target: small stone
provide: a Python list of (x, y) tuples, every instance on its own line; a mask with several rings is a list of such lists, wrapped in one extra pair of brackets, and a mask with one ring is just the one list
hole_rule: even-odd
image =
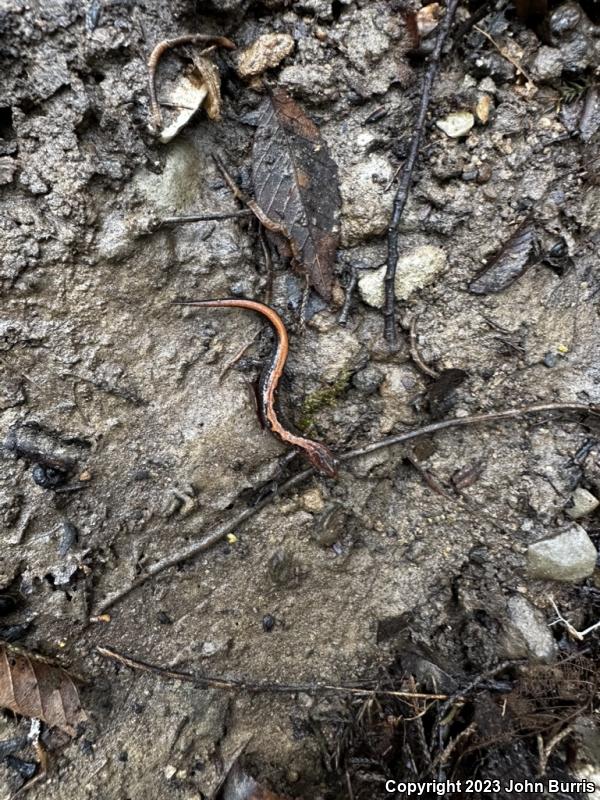
[(543, 540), (529, 546), (527, 552), (528, 570), (531, 577), (566, 582), (578, 581), (591, 576), (594, 571), (598, 554), (595, 547), (587, 533), (580, 525), (573, 523), (570, 527), (555, 537)]
[(306, 491), (301, 497), (300, 502), (303, 508), (310, 513), (317, 513), (322, 511), (325, 505), (323, 497), (320, 490), (317, 488), (313, 488)]
[(482, 94), (478, 99), (474, 109), (476, 117), (481, 124), (487, 124), (489, 118), (491, 106), (491, 97), (487, 94)]
[(508, 618), (504, 623), (504, 648), (507, 658), (517, 658), (528, 657), (535, 661), (542, 662), (552, 661), (557, 652), (557, 646), (543, 613), (523, 596), (515, 595), (507, 603)]
[(370, 395), (377, 391), (384, 379), (384, 375), (380, 369), (370, 365), (354, 374), (352, 378), (352, 384), (354, 388), (366, 395)]
[(549, 351), (545, 353), (543, 360), (544, 365), (549, 368), (556, 366), (557, 360), (556, 353)]
[(0, 160), (0, 185), (8, 184), (12, 182), (17, 166), (17, 161), (10, 157), (2, 157)]
[(294, 39), (288, 34), (269, 33), (261, 36), (248, 47), (241, 52), (237, 60), (237, 73), (244, 78), (258, 75), (268, 69), (276, 67), (282, 60), (294, 51)]
[(550, 16), (549, 26), (553, 35), (560, 38), (567, 32), (575, 29), (580, 21), (581, 17), (581, 9), (577, 3), (573, 2), (565, 2), (555, 9)]
[(170, 764), (165, 767), (164, 772), (164, 773), (166, 780), (170, 781), (175, 775), (177, 771), (176, 767)]
[(491, 77), (485, 77), (479, 82), (478, 89), (482, 92), (490, 94), (494, 94), (498, 91), (496, 85)]
[(475, 123), (474, 115), (468, 111), (459, 111), (448, 114), (445, 118), (436, 121), (437, 127), (441, 129), (445, 134), (451, 138), (458, 138), (466, 136), (473, 127)]
[[(442, 248), (430, 245), (424, 245), (415, 249), (398, 259), (395, 282), (395, 295), (398, 300), (405, 300), (414, 292), (432, 283), (439, 274), (444, 271), (447, 265), (447, 258), (445, 252)], [(385, 266), (379, 269), (364, 272), (359, 279), (359, 291), (364, 302), (376, 308), (382, 308), (384, 300), (384, 279), (386, 270)]]
[(560, 49), (543, 45), (539, 50), (533, 63), (531, 69), (533, 77), (538, 80), (545, 81), (550, 81), (560, 79), (564, 66), (564, 60)]
[(478, 170), (477, 179), (477, 183), (481, 185), (487, 183), (491, 179), (492, 175), (492, 170), (491, 166), (487, 164), (483, 164)]
[(233, 544), (237, 543), (238, 539), (239, 538), (235, 535), (236, 534), (231, 533), (227, 534), (226, 539), (229, 544)]
[(262, 619), (262, 623), (263, 631), (269, 634), (273, 629), (276, 623), (275, 617), (270, 614), (265, 614)]
[(572, 519), (578, 519), (593, 513), (600, 505), (600, 501), (591, 493), (587, 490), (583, 488), (577, 488), (573, 493), (565, 510), (567, 515)]

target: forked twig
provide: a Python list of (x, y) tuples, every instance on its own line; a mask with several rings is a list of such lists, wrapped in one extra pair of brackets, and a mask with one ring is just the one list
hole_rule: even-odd
[(388, 229), (388, 245), (387, 266), (385, 278), (384, 325), (384, 334), (389, 347), (394, 352), (397, 348), (397, 336), (395, 324), (395, 279), (398, 256), (398, 229), (408, 196), (424, 130), (433, 85), (438, 69), (443, 47), (451, 28), (459, 0), (448, 0), (445, 16), (440, 24), (435, 44), (423, 82), (417, 118), (408, 155), (403, 165), (397, 191), (394, 198), (392, 214)]
[[(108, 596), (96, 609), (93, 616), (99, 616), (151, 578), (163, 571), (198, 555), (221, 541), (230, 533), (271, 503), (275, 497), (283, 494), (300, 485), (315, 472), (312, 468), (308, 468), (287, 480), (272, 493), (254, 505), (208, 531), (203, 538), (151, 565), (146, 572), (140, 575), (128, 585)], [(550, 412), (568, 412), (592, 414), (600, 417), (600, 406), (589, 405), (581, 403), (547, 403), (445, 420), (376, 441), (339, 455), (340, 461), (345, 462), (369, 453), (443, 430), (455, 427), (465, 427), (476, 424), (484, 424), (514, 418), (518, 418), (528, 414)]]
[(418, 349), (417, 334), (417, 326), (419, 315), (415, 314), (411, 319), (409, 331), (409, 347), (411, 357), (417, 367), (425, 374), (435, 379), (439, 378), (439, 372), (430, 367), (425, 363), (420, 354)]
[(549, 625), (554, 625), (560, 623), (564, 624), (569, 634), (574, 638), (581, 641), (590, 633), (596, 629), (600, 628), (600, 621), (590, 626), (586, 629), (582, 631), (578, 631), (571, 623), (563, 617), (553, 598), (550, 598), (553, 607), (556, 613), (558, 618)]

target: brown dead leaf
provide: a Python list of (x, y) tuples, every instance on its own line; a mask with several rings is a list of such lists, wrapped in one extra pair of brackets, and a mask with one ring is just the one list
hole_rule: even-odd
[(333, 285), (333, 270), (339, 237), (340, 196), (338, 182), (337, 166), (331, 157), (316, 125), (282, 89), (275, 89), (262, 103), (252, 154), (254, 191), (257, 203), (265, 214), (284, 230), (285, 234), (267, 231), (283, 257), (291, 257), (293, 266), (326, 301), (330, 302)]
[(73, 680), (65, 670), (42, 659), (0, 643), (0, 708), (6, 708), (20, 715), (41, 720), (51, 727), (56, 727), (72, 737), (76, 735), (78, 725), (86, 720), (87, 716), (81, 706), (78, 692)]

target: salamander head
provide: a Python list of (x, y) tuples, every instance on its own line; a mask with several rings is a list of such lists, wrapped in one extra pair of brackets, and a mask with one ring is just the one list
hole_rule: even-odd
[(334, 479), (337, 475), (339, 463), (332, 451), (324, 444), (311, 440), (304, 440), (303, 449), (303, 453), (312, 466), (321, 474)]

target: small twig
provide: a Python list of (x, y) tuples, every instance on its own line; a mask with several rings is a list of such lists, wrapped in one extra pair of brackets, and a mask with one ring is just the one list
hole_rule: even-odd
[(542, 734), (538, 734), (537, 738), (539, 757), (539, 775), (543, 776), (546, 771), (548, 761), (554, 749), (559, 743), (573, 732), (574, 728), (574, 724), (572, 722), (552, 737), (545, 744)]
[(156, 73), (159, 62), (162, 56), (167, 50), (183, 44), (205, 43), (210, 42), (230, 50), (235, 48), (235, 44), (226, 37), (200, 34), (189, 34), (170, 39), (166, 39), (158, 43), (153, 50), (148, 60), (148, 67), (149, 95), (153, 125), (156, 130), (160, 130), (162, 126), (162, 117), (156, 91)]
[(338, 685), (322, 682), (285, 683), (262, 681), (248, 681), (244, 679), (232, 679), (219, 676), (204, 676), (193, 673), (169, 669), (126, 655), (108, 647), (97, 646), (98, 653), (134, 670), (154, 674), (163, 678), (188, 682), (204, 688), (244, 691), (255, 693), (282, 693), (286, 694), (299, 692), (324, 693), (339, 693), (355, 695), (384, 696), (412, 699), (439, 700), (446, 700), (449, 695), (415, 692), (409, 692), (379, 689), (376, 685), (369, 687), (362, 687), (354, 685)]
[(473, 721), (452, 739), (450, 741), (442, 751), (436, 755), (432, 767), (435, 768), (436, 766), (443, 767), (447, 762), (459, 743), (473, 734), (477, 728), (477, 723)]
[(265, 236), (263, 227), (259, 224), (258, 229), (258, 236), (262, 251), (265, 263), (265, 268), (267, 280), (265, 290), (265, 304), (270, 305), (272, 298), (274, 273), (273, 266), (273, 262), (270, 248)]
[[(131, 583), (106, 598), (94, 612), (94, 616), (99, 616), (148, 580), (164, 570), (188, 560), (207, 550), (224, 539), (229, 534), (272, 502), (275, 497), (283, 494), (300, 485), (315, 473), (311, 467), (290, 478), (261, 501), (208, 531), (204, 537), (185, 548), (160, 560), (148, 568), (147, 572), (140, 575)], [(548, 403), (445, 420), (392, 436), (340, 454), (339, 459), (345, 462), (372, 452), (453, 427), (465, 427), (476, 424), (484, 424), (523, 416), (528, 414), (563, 411), (600, 415), (600, 407), (581, 403)]]
[(256, 340), (262, 331), (258, 329), (250, 341), (243, 345), (231, 360), (227, 362), (227, 363), (219, 375), (218, 382), (221, 383), (224, 377), (231, 368), (237, 363)]
[(586, 629), (582, 631), (576, 630), (562, 615), (553, 598), (550, 598), (553, 607), (556, 613), (558, 618), (549, 625), (551, 626), (562, 622), (571, 636), (581, 642), (587, 635), (600, 627), (600, 621), (590, 626)]
[(245, 194), (237, 184), (229, 172), (220, 156), (213, 154), (213, 159), (217, 167), (232, 193), (237, 200), (247, 206), (265, 228), (284, 237), (288, 242), (290, 238), (286, 227), (270, 218), (262, 209), (254, 199)]
[(536, 87), (533, 81), (517, 60), (510, 56), (493, 38), (488, 32), (474, 24), (473, 29), (485, 37), (494, 47), (498, 51), (502, 57), (514, 66), (518, 73), (520, 73), (532, 87)]
[(352, 266), (350, 268), (350, 275), (347, 286), (345, 288), (345, 295), (342, 309), (338, 317), (338, 325), (347, 325), (352, 298), (357, 284), (358, 274), (356, 267)]
[(247, 209), (242, 209), (230, 212), (218, 212), (202, 214), (197, 214), (169, 217), (161, 219), (156, 223), (155, 229), (165, 226), (177, 224), (184, 224), (208, 221), (216, 221), (242, 217), (252, 216), (252, 212)]
[(417, 326), (419, 315), (415, 314), (411, 319), (409, 331), (409, 345), (411, 357), (417, 367), (425, 374), (435, 379), (439, 378), (439, 372), (428, 366), (424, 361), (419, 353), (417, 341)]
[(448, 0), (445, 16), (440, 24), (433, 52), (430, 58), (428, 68), (423, 81), (420, 104), (408, 155), (403, 165), (398, 187), (394, 200), (392, 214), (388, 229), (388, 245), (387, 268), (385, 278), (384, 331), (386, 341), (393, 352), (397, 349), (397, 337), (395, 323), (395, 279), (398, 256), (398, 230), (402, 214), (406, 205), (423, 133), (433, 85), (438, 69), (443, 47), (451, 28), (454, 16), (459, 0)]
[(457, 502), (457, 498), (449, 494), (443, 486), (435, 474), (431, 471), (426, 469), (421, 465), (416, 457), (411, 453), (406, 453), (405, 457), (421, 477), (427, 486), (435, 493), (453, 502)]

